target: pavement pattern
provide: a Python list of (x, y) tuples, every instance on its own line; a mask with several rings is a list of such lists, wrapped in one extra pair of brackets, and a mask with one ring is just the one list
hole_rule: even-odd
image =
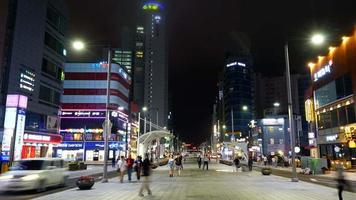
[[(285, 178), (277, 176), (263, 176), (259, 171), (245, 172), (234, 172), (232, 167), (220, 164), (210, 163), (208, 171), (198, 170), (196, 163), (184, 164), (184, 170), (181, 177), (177, 177), (176, 174), (172, 178), (168, 176), (168, 168), (164, 166), (155, 169), (152, 177), (152, 181), (151, 185), (152, 195), (148, 195), (144, 192), (145, 197), (139, 197), (138, 193), (141, 183), (136, 181), (120, 183), (118, 178), (109, 179), (109, 183), (103, 183), (97, 182), (91, 190), (79, 190), (76, 188), (40, 197), (36, 200), (65, 200), (69, 199), (98, 200), (98, 199), (113, 200), (149, 199), (156, 200), (196, 200), (200, 199), (207, 200), (231, 200), (308, 200), (338, 200), (336, 188), (327, 187), (301, 181), (297, 182), (291, 182), (289, 178)], [(356, 193), (344, 192), (344, 200), (356, 200)]]

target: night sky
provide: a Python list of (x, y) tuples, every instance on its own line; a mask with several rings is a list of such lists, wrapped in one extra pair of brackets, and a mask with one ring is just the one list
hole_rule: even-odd
[[(251, 53), (253, 58), (254, 70), (268, 76), (273, 75), (282, 75), (284, 71), (284, 58), (283, 45), (288, 39), (290, 48), (290, 59), (292, 72), (307, 73), (306, 63), (325, 51), (329, 45), (337, 45), (340, 41), (341, 36), (350, 33), (356, 21), (356, 0), (277, 0), (272, 1), (250, 0), (170, 0), (166, 8), (168, 16), (169, 68), (170, 72), (169, 83), (170, 92), (172, 95), (175, 132), (178, 132), (185, 141), (197, 144), (207, 139), (212, 130), (212, 108), (217, 91), (218, 75), (224, 64), (224, 49), (230, 32), (244, 32), (248, 37), (251, 44)], [(89, 41), (110, 43), (114, 46), (120, 46), (121, 32), (124, 26), (134, 28), (135, 22), (135, 0), (67, 0), (69, 10), (68, 33), (68, 40), (79, 38)], [(309, 36), (316, 32), (324, 33), (327, 37), (326, 45), (317, 48), (311, 46), (308, 42)], [(94, 49), (85, 55), (79, 58), (95, 59)], [(69, 60), (79, 59), (75, 54), (69, 54)]]

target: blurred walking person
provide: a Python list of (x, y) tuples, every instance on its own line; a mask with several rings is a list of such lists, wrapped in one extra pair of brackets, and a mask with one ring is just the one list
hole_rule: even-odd
[(121, 156), (121, 157), (118, 162), (117, 164), (117, 168), (119, 173), (119, 177), (120, 183), (123, 183), (123, 180), (126, 169), (126, 162), (124, 156)]
[(142, 167), (142, 158), (141, 156), (137, 156), (137, 157), (134, 163), (134, 169), (136, 172), (136, 176), (138, 181), (140, 180)]
[(206, 165), (206, 170), (208, 170), (209, 159), (207, 154), (206, 153), (203, 159), (203, 171), (205, 168)]
[(173, 177), (174, 166), (175, 162), (174, 163), (173, 155), (170, 155), (170, 157), (168, 161), (169, 173), (169, 177)]
[(197, 159), (199, 169), (201, 169), (202, 159), (200, 154)]
[(343, 200), (342, 193), (346, 186), (348, 186), (348, 182), (346, 181), (344, 177), (343, 166), (338, 166), (338, 173), (337, 182), (338, 194), (339, 200)]
[(234, 162), (235, 168), (235, 172), (238, 172), (238, 168), (240, 168), (240, 161), (237, 156), (236, 156), (233, 162)]
[(178, 156), (175, 160), (176, 170), (177, 168), (178, 176), (182, 175), (181, 174), (181, 172), (183, 168), (182, 161), (182, 157), (183, 156), (179, 155)]
[(253, 161), (251, 155), (248, 160), (248, 163), (249, 171), (252, 171)]
[(148, 191), (148, 195), (151, 195), (152, 193), (149, 187), (150, 181), (151, 169), (151, 165), (148, 154), (146, 152), (145, 157), (145, 158), (142, 164), (142, 170), (143, 174), (142, 175), (144, 179), (143, 180), (142, 185), (139, 191), (139, 196), (141, 197), (145, 196), (143, 194), (144, 189)]
[(133, 169), (134, 162), (134, 158), (133, 160), (130, 154), (126, 160), (127, 167), (128, 179), (130, 181), (131, 181), (131, 177)]

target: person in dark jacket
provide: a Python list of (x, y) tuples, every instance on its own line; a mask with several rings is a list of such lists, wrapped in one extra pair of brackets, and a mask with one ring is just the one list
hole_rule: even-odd
[(150, 162), (148, 154), (146, 152), (145, 157), (145, 158), (142, 164), (142, 175), (144, 179), (143, 180), (142, 185), (139, 192), (139, 196), (141, 197), (145, 196), (143, 194), (143, 192), (145, 189), (148, 191), (148, 195), (151, 195), (152, 193), (149, 187), (150, 182), (151, 168), (151, 162)]
[(197, 159), (199, 169), (201, 169), (202, 159), (201, 155), (199, 155)]
[(248, 163), (249, 171), (252, 171), (253, 162), (252, 157), (249, 157)]
[(337, 182), (338, 194), (339, 200), (343, 200), (342, 193), (345, 188), (345, 186), (349, 186), (348, 182), (345, 180), (343, 172), (343, 166), (338, 166), (338, 173)]

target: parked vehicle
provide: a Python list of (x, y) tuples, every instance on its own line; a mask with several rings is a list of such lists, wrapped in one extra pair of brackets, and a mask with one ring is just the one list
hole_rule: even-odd
[(0, 191), (12, 191), (35, 190), (39, 192), (46, 190), (46, 188), (54, 186), (65, 186), (68, 176), (66, 173), (65, 163), (63, 159), (51, 158), (36, 158), (34, 159), (27, 159), (21, 160), (16, 162), (14, 166), (10, 168), (10, 171), (5, 173), (0, 176)]

